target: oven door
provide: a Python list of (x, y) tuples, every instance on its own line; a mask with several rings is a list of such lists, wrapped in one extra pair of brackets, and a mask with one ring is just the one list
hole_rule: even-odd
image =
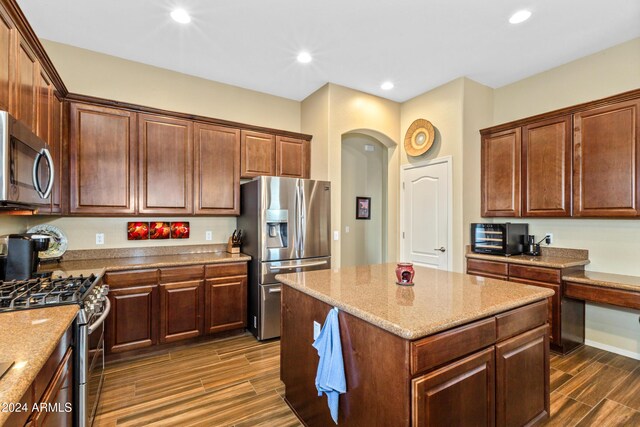
[(95, 416), (103, 383), (104, 367), (104, 334), (105, 320), (110, 310), (110, 302), (105, 298), (103, 310), (98, 318), (88, 326), (84, 326), (86, 335), (86, 341), (80, 343), (79, 348), (80, 355), (79, 402), (79, 420), (78, 425), (81, 427), (91, 427)]

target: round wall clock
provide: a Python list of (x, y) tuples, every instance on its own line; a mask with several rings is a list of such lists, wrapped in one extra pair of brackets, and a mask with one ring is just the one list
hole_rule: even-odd
[(406, 133), (404, 142), (405, 150), (409, 156), (416, 157), (414, 156), (419, 156), (427, 152), (432, 147), (435, 136), (434, 126), (427, 120), (423, 119), (417, 119), (411, 124)]

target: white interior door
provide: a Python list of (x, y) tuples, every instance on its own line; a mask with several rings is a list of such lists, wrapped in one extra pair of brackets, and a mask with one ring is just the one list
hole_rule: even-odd
[(402, 170), (401, 218), (401, 260), (405, 262), (412, 262), (416, 264), (446, 270), (451, 270), (451, 258), (449, 250), (451, 243), (451, 165), (450, 158), (444, 158), (417, 165), (409, 165)]

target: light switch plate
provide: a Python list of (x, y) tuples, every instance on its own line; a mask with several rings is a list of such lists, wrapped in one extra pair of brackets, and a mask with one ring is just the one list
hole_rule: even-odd
[(318, 322), (314, 321), (313, 324), (313, 328), (314, 328), (313, 332), (313, 336), (314, 340), (316, 340), (320, 334), (321, 330), (321, 326)]
[(207, 241), (211, 241), (212, 239), (212, 231), (206, 231), (205, 234), (205, 240)]
[(334, 230), (333, 235), (333, 239), (336, 241), (340, 240), (339, 239), (339, 232), (338, 230)]
[(105, 242), (104, 237), (104, 233), (96, 233), (96, 245), (103, 245)]

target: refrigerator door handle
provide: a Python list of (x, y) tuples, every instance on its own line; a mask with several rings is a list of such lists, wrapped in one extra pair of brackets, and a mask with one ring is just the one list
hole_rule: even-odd
[(304, 252), (306, 236), (306, 197), (304, 187), (304, 182), (300, 180), (299, 182), (300, 186), (301, 200), (301, 212), (299, 220), (300, 220), (300, 227), (301, 231), (300, 246), (299, 253), (300, 251), (300, 258), (305, 256)]
[(300, 257), (299, 251), (300, 247), (300, 223), (299, 219), (300, 215), (300, 189), (297, 181), (296, 183), (295, 190), (295, 206), (294, 219), (295, 223), (294, 227), (295, 237), (294, 236), (295, 252), (296, 258)]

